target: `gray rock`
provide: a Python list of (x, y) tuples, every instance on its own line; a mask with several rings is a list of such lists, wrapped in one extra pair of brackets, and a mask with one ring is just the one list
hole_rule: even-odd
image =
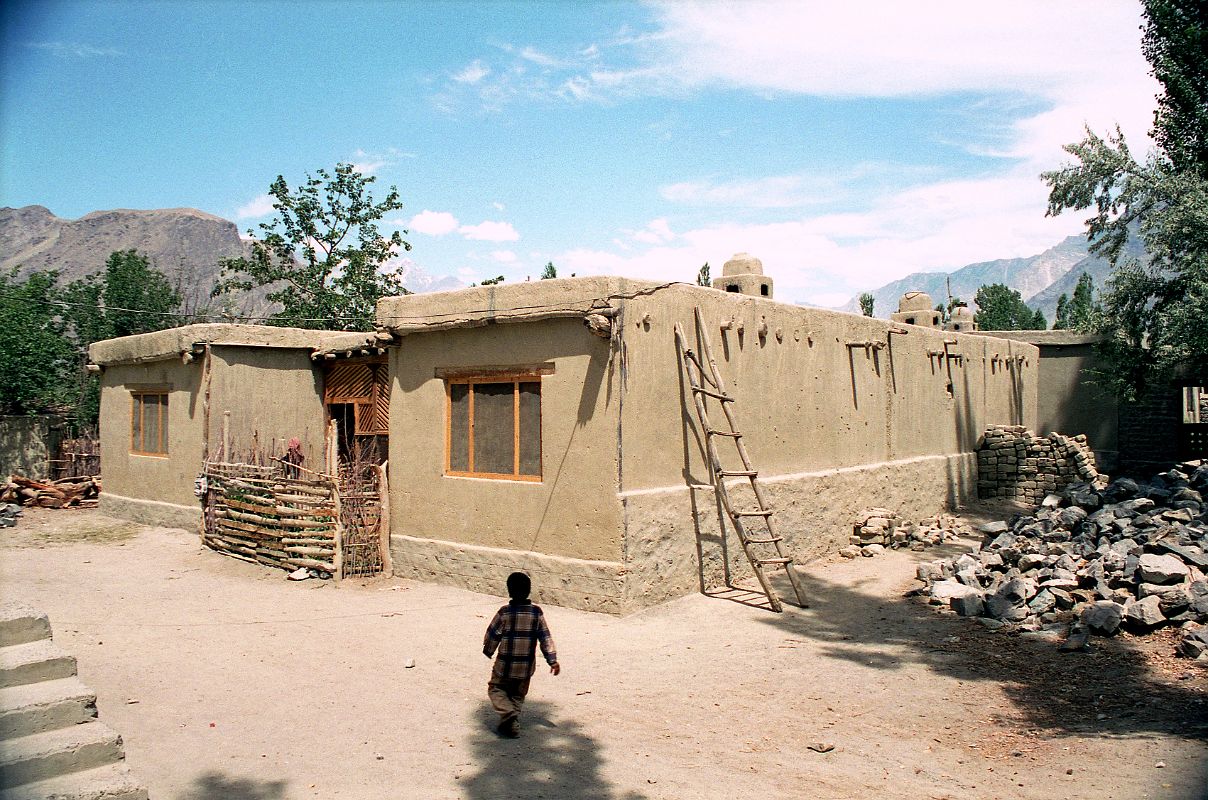
[(1167, 620), (1161, 610), (1160, 605), (1161, 597), (1154, 595), (1150, 596), (1130, 603), (1124, 609), (1124, 620), (1132, 626), (1147, 630), (1162, 624)]
[(1085, 631), (1073, 631), (1068, 637), (1057, 649), (1062, 652), (1076, 652), (1085, 650), (1089, 642), (1089, 634)]
[(986, 569), (994, 569), (1005, 566), (1002, 556), (998, 553), (982, 551), (979, 555), (979, 559), (982, 567)]
[(946, 579), (932, 583), (930, 590), (931, 602), (947, 606), (952, 598), (973, 595), (980, 595), (981, 591), (952, 580)]
[(1032, 600), (1028, 601), (1028, 606), (1034, 614), (1040, 615), (1051, 611), (1056, 605), (1056, 598), (1050, 590), (1046, 589), (1041, 589)]
[(1045, 508), (1057, 508), (1062, 505), (1063, 499), (1061, 495), (1057, 494), (1047, 494), (1041, 503), (1041, 506)]
[(1158, 598), (1159, 606), (1164, 616), (1171, 617), (1180, 613), (1190, 607), (1192, 602), (1192, 594), (1183, 586), (1176, 586), (1172, 591), (1150, 596)]
[(1145, 553), (1140, 558), (1138, 569), (1138, 575), (1142, 582), (1163, 585), (1179, 583), (1183, 582), (1189, 575), (1188, 568), (1180, 559), (1174, 556)]
[(951, 597), (950, 602), (951, 609), (961, 616), (966, 617), (978, 617), (982, 615), (984, 608), (984, 603), (983, 596), (979, 593)]
[[(917, 580), (927, 583), (939, 580), (943, 580), (945, 576), (943, 566), (939, 561), (919, 564), (916, 570)], [(856, 553), (848, 557), (855, 557), (858, 553), (859, 548), (856, 548)]]
[(1119, 507), (1128, 511), (1143, 512), (1155, 507), (1155, 502), (1147, 497), (1123, 501), (1119, 505)]
[(1006, 521), (996, 521), (980, 525), (978, 530), (984, 534), (991, 535), (996, 535), (1005, 533), (1010, 529)]
[(1027, 604), (1030, 599), (1036, 595), (1037, 589), (1035, 582), (1029, 579), (1016, 577), (1007, 581), (995, 592), (985, 597), (987, 615), (999, 619), (1010, 622), (1019, 622), (1030, 616), (1031, 610)]
[(1081, 623), (1090, 633), (1107, 636), (1114, 635), (1118, 629), (1123, 616), (1124, 606), (1113, 601), (1101, 600), (1084, 606), (1080, 619)]
[(1179, 653), (1188, 658), (1208, 660), (1208, 626), (1199, 626), (1185, 633), (1177, 648)]
[(1156, 595), (1159, 596), (1178, 591), (1184, 587), (1181, 584), (1167, 585), (1144, 583), (1139, 583), (1137, 589), (1137, 597), (1142, 598)]

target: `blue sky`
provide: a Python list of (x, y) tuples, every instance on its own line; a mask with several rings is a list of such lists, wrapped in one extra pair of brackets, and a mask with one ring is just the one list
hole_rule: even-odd
[(1082, 228), (1078, 214), (1047, 220), (1040, 172), (1063, 162), (1062, 144), (1119, 123), (1137, 151), (1144, 149), (1157, 88), (1140, 53), (1140, 7), (1129, 0), (995, 4), (959, 2), (890, 3), (581, 3), (63, 2), (10, 2), (0, 7), (0, 206), (40, 204), (69, 219), (98, 209), (195, 207), (252, 228), (272, 214), (264, 193), (278, 173), (294, 184), (315, 169), (349, 161), (400, 192), (404, 206), (384, 228), (403, 227), (413, 248), (391, 267), (468, 282), (501, 274), (520, 281), (552, 260), (561, 272), (691, 280), (705, 260), (716, 268), (738, 250), (760, 256), (781, 300), (830, 305), (913, 271), (954, 268), (973, 261), (1034, 254)]

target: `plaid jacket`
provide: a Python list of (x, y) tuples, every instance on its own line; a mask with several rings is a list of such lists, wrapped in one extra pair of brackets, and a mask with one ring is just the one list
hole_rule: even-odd
[(527, 601), (512, 601), (497, 611), (488, 628), (484, 638), (483, 653), (489, 657), (498, 653), (492, 672), (492, 680), (512, 679), (520, 680), (529, 679), (535, 670), (535, 652), (538, 644), (547, 663), (552, 666), (557, 662), (555, 645), (540, 608)]

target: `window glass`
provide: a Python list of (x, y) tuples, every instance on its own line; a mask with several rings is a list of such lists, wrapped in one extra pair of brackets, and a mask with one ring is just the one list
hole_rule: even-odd
[(150, 392), (137, 392), (132, 394), (131, 435), (131, 450), (136, 453), (151, 454), (166, 454), (168, 438), (168, 393)]
[(540, 382), (521, 382), (519, 386), (519, 419), (520, 423), (519, 436), (520, 451), (519, 458), (519, 471), (521, 475), (539, 476), (541, 472), (541, 429)]
[(469, 472), (469, 430), (470, 408), (469, 385), (464, 383), (454, 383), (449, 386), (450, 403), (449, 436), (449, 471), (462, 472)]
[(473, 388), (474, 396), (473, 439), (474, 473), (511, 474), (515, 472), (514, 456), (515, 448), (515, 402), (514, 397), (515, 383), (476, 383)]

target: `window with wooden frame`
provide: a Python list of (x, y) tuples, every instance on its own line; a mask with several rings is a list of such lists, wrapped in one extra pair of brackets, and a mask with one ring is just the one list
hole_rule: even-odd
[(447, 410), (446, 423), (446, 475), (493, 478), (536, 482), (542, 480), (541, 435), (541, 374), (527, 372), (522, 374), (493, 374), (472, 376), (446, 377)]
[(169, 419), (168, 414), (168, 389), (163, 389), (132, 390), (131, 429), (131, 453), (141, 455), (166, 456), (168, 452)]

